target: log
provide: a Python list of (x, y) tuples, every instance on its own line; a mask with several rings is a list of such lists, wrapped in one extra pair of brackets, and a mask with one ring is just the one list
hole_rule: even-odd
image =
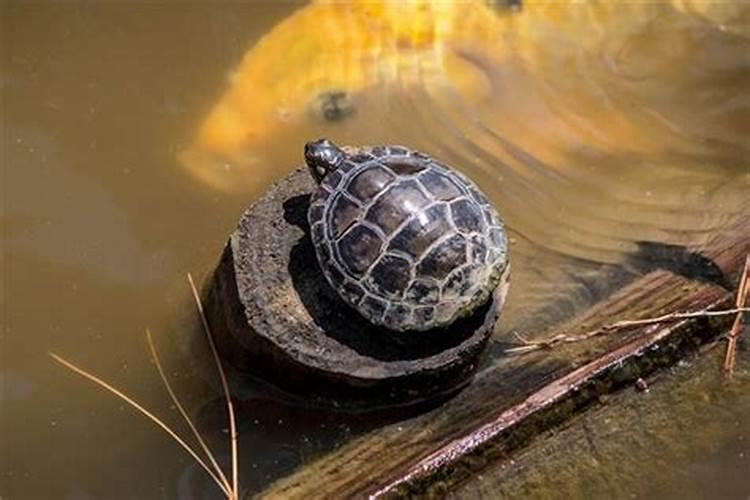
[[(500, 460), (451, 492), (450, 497), (454, 500), (485, 498), (575, 498), (690, 497), (694, 487), (714, 485), (710, 498), (742, 498), (747, 496), (747, 481), (738, 476), (736, 481), (725, 481), (742, 470), (741, 463), (722, 462), (723, 471), (718, 478), (716, 468), (691, 467), (687, 465), (713, 463), (722, 449), (722, 457), (728, 457), (731, 449), (740, 454), (744, 448), (742, 424), (738, 427), (737, 416), (750, 414), (750, 393), (747, 389), (750, 360), (748, 356), (738, 357), (738, 378), (731, 384), (726, 384), (720, 367), (726, 350), (726, 342), (712, 341), (700, 349), (700, 354), (688, 357), (685, 363), (645, 380), (648, 388), (641, 384), (603, 398), (583, 414), (574, 417), (558, 429), (544, 433), (523, 449), (512, 455), (513, 460)], [(683, 476), (688, 472), (704, 479), (699, 481)]]
[(478, 365), (478, 360), (492, 332), (508, 287), (499, 287), (491, 299), (471, 316), (458, 321), (447, 328), (421, 332), (391, 332), (372, 325), (342, 301), (326, 281), (319, 267), (309, 235), (307, 216), (310, 193), (317, 187), (306, 169), (298, 169), (272, 186), (265, 195), (245, 211), (227, 244), (213, 278), (206, 302), (206, 309), (222, 355), (237, 369), (258, 375), (288, 391), (301, 395), (311, 404), (332, 404), (338, 407), (357, 409), (420, 403), (450, 395), (467, 383)]
[[(500, 460), (505, 459), (540, 433), (563, 422), (597, 402), (601, 396), (627, 386), (696, 352), (700, 346), (727, 331), (732, 316), (713, 318), (693, 318), (662, 325), (641, 326), (582, 342), (522, 356), (503, 356), (502, 349), (513, 339), (509, 337), (496, 339), (493, 346), (496, 355), (476, 376), (474, 383), (444, 405), (417, 417), (371, 431), (300, 467), (293, 473), (264, 488), (260, 495), (269, 498), (313, 498), (394, 497), (413, 495), (440, 496)], [(684, 276), (665, 270), (656, 270), (630, 281), (600, 302), (564, 322), (536, 332), (523, 332), (532, 340), (552, 337), (560, 333), (576, 334), (621, 320), (653, 317), (672, 312), (733, 307), (733, 294), (712, 280)], [(709, 260), (733, 284), (750, 249), (750, 218), (743, 218), (702, 248), (702, 260)], [(604, 266), (601, 278), (610, 275), (612, 268)]]

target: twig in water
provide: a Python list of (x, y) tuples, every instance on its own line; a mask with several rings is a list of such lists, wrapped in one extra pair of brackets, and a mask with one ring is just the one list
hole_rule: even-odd
[(182, 416), (187, 423), (204, 452), (211, 462), (211, 464), (224, 485), (227, 491), (231, 491), (232, 489), (227, 479), (222, 470), (216, 461), (214, 455), (208, 447), (174, 392), (164, 372), (157, 352), (155, 348), (150, 330), (146, 328), (146, 335), (149, 348), (162, 381), (169, 394), (171, 399)]
[(721, 316), (746, 312), (750, 312), (750, 307), (738, 307), (733, 309), (715, 311), (705, 310), (690, 312), (680, 312), (672, 313), (657, 317), (635, 320), (624, 320), (609, 324), (582, 334), (576, 335), (559, 334), (551, 338), (537, 341), (531, 341), (525, 340), (520, 334), (516, 333), (516, 337), (521, 341), (522, 345), (507, 349), (505, 353), (522, 354), (538, 350), (551, 348), (558, 344), (584, 341), (600, 335), (635, 326), (640, 326), (668, 322), (677, 320), (704, 317)]
[(225, 484), (198, 455), (193, 449), (159, 418), (128, 396), (105, 381), (68, 361), (53, 352), (47, 352), (53, 359), (70, 370), (88, 379), (121, 399), (137, 410), (161, 428), (171, 437), (204, 468), (217, 485), (228, 498), (232, 498), (230, 489)]
[(232, 488), (233, 498), (238, 499), (238, 463), (237, 434), (234, 409), (230, 394), (226, 377), (208, 322), (203, 309), (202, 303), (191, 274), (187, 272), (187, 276), (191, 289), (211, 351), (219, 373), (227, 406), (230, 428), (230, 434), (232, 461)]
[[(736, 358), (737, 342), (742, 330), (743, 314), (738, 311), (728, 336), (728, 341), (724, 364), (724, 373), (727, 378), (731, 379), (734, 373)], [(750, 255), (747, 255), (738, 287), (735, 304), (737, 308), (743, 307), (747, 302), (748, 296), (750, 293)]]
[(192, 276), (189, 272), (187, 276), (201, 319), (203, 328), (208, 340), (221, 380), (229, 415), (232, 455), (232, 481), (231, 485), (216, 461), (214, 456), (202, 438), (174, 392), (164, 372), (150, 332), (146, 329), (146, 335), (149, 348), (161, 379), (175, 405), (189, 426), (204, 452), (208, 457), (213, 470), (193, 449), (168, 426), (164, 422), (131, 398), (105, 381), (68, 361), (53, 352), (48, 353), (54, 360), (74, 372), (88, 379), (121, 399), (137, 410), (161, 428), (171, 437), (206, 471), (228, 500), (239, 500), (237, 436), (234, 409), (231, 400), (225, 373), (208, 324), (199, 295), (195, 286)]

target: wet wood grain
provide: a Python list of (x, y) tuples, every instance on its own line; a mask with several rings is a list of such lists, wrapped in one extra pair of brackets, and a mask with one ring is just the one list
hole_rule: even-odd
[[(598, 400), (601, 395), (634, 383), (637, 379), (674, 363), (703, 343), (726, 331), (730, 316), (719, 318), (696, 318), (665, 325), (644, 326), (600, 337), (587, 342), (522, 356), (502, 356), (502, 350), (508, 338), (497, 338), (492, 349), (501, 350), (477, 376), (473, 384), (445, 405), (421, 416), (371, 432), (306, 465), (266, 489), (263, 494), (267, 498), (386, 497), (419, 494), (441, 494), (522, 446), (539, 433), (563, 421)], [(731, 291), (710, 282), (691, 279), (658, 269), (630, 282), (601, 302), (565, 322), (528, 335), (536, 339), (550, 337), (562, 332), (576, 334), (624, 319), (635, 319), (657, 316), (668, 312), (732, 307)], [(733, 281), (750, 247), (750, 220), (740, 220), (733, 228), (718, 236), (701, 250), (709, 258)], [(600, 278), (607, 279), (604, 269)]]

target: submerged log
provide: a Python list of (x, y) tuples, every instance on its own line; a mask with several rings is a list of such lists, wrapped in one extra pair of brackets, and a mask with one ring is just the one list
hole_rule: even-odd
[[(502, 355), (503, 338), (493, 347), (501, 352), (477, 375), (475, 383), (440, 408), (415, 418), (376, 430), (332, 451), (266, 488), (262, 496), (272, 498), (315, 498), (388, 497), (410, 495), (441, 495), (516, 451), (542, 432), (561, 423), (598, 401), (602, 395), (636, 383), (638, 379), (673, 364), (709, 341), (726, 332), (732, 316), (684, 319), (666, 324), (637, 326), (582, 342), (520, 356)], [(750, 219), (746, 218), (702, 248), (702, 260), (708, 259), (724, 273), (720, 280), (702, 279), (700, 273), (689, 278), (664, 269), (653, 271), (627, 284), (604, 300), (568, 321), (539, 332), (524, 332), (534, 341), (561, 334), (580, 334), (623, 319), (650, 318), (677, 311), (733, 308), (733, 294), (721, 285), (725, 282), (734, 283), (746, 254), (750, 253)], [(600, 278), (607, 279), (606, 267)]]
[(477, 360), (491, 335), (506, 292), (505, 287), (499, 288), (492, 299), (471, 316), (458, 321), (446, 329), (398, 334), (372, 325), (345, 304), (328, 284), (319, 268), (308, 232), (307, 215), (310, 193), (317, 187), (306, 169), (300, 169), (275, 184), (245, 212), (226, 246), (209, 291), (206, 306), (221, 352), (236, 368), (256, 374), (293, 393), (303, 394), (309, 402), (356, 408), (410, 404), (448, 395), (466, 383), (478, 365)]

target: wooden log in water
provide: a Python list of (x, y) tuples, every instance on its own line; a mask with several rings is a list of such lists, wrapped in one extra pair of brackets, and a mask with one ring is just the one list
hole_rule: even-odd
[[(373, 431), (307, 464), (265, 489), (261, 496), (265, 498), (324, 498), (395, 497), (415, 495), (440, 496), (485, 469), (510, 456), (536, 436), (597, 402), (602, 395), (627, 386), (696, 352), (699, 346), (727, 331), (732, 316), (685, 319), (667, 324), (639, 326), (582, 342), (520, 356), (498, 356), (478, 374), (473, 384), (442, 407), (418, 417)], [(734, 302), (732, 293), (715, 283), (687, 278), (666, 270), (656, 270), (626, 284), (603, 301), (562, 324), (554, 325), (544, 332), (523, 332), (533, 340), (552, 337), (560, 333), (579, 334), (620, 320), (654, 317), (673, 312), (731, 308)], [(750, 219), (744, 217), (705, 246), (701, 252), (724, 272), (728, 282), (735, 283), (745, 257), (750, 251)], [(601, 279), (608, 279), (607, 268), (603, 268)]]
[(499, 288), (491, 300), (470, 317), (458, 321), (446, 329), (398, 334), (373, 326), (345, 304), (328, 284), (320, 270), (308, 232), (307, 213), (310, 193), (317, 187), (306, 169), (299, 169), (275, 184), (245, 212), (226, 246), (209, 291), (206, 306), (221, 352), (234, 366), (265, 378), (293, 393), (304, 395), (308, 402), (329, 403), (360, 409), (420, 402), (449, 394), (467, 382), (477, 367), (477, 362), (492, 332), (507, 289)]

